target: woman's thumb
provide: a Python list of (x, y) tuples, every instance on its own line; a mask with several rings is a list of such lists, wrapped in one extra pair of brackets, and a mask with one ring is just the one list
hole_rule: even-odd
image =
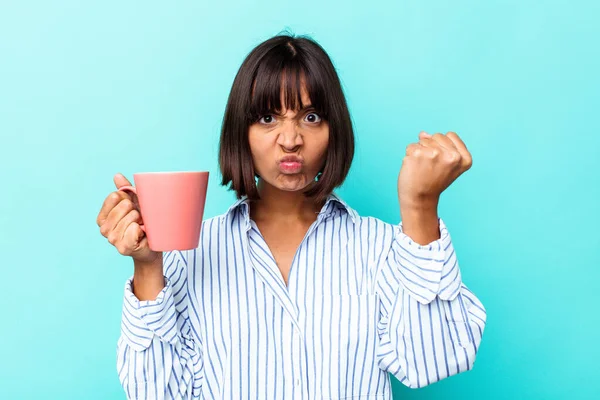
[(431, 138), (433, 136), (424, 131), (421, 131), (419, 134), (419, 139)]
[(124, 186), (131, 186), (131, 184), (129, 180), (123, 175), (121, 173), (117, 173), (113, 178), (116, 188), (119, 189)]

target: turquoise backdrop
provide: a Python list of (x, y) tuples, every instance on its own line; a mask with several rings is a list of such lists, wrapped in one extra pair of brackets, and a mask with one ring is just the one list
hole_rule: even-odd
[(105, 196), (113, 190), (112, 175), (121, 172), (210, 169), (211, 175), (205, 218), (224, 212), (235, 197), (219, 185), (216, 153), (221, 119), (232, 80), (245, 55), (261, 41), (283, 30), (310, 35), (328, 50), (340, 74), (356, 127), (357, 147), (354, 165), (340, 195), (363, 215), (372, 215), (394, 223), (399, 221), (395, 182), (406, 145), (417, 138), (419, 130), (460, 133), (474, 156), (474, 166), (442, 196), (441, 215), (451, 229), (465, 281), (488, 308), (488, 325), (474, 370), (417, 391), (394, 385), (396, 399), (592, 399), (600, 393), (599, 296), (600, 271), (599, 204), (600, 136), (598, 130), (600, 51), (600, 3), (593, 1), (472, 0), (328, 1), (63, 1), (20, 1), (0, 1), (0, 117), (2, 189), (0, 199), (0, 227), (2, 323), (0, 331), (0, 399), (124, 399), (116, 372), (116, 343), (119, 333), (123, 286), (132, 271), (131, 260), (120, 256), (100, 234), (95, 219)]

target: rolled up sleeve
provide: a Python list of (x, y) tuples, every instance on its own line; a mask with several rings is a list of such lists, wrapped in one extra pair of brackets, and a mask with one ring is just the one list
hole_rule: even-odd
[(412, 388), (422, 387), (472, 368), (482, 337), (486, 321), (486, 311), (479, 299), (463, 284), (457, 259), (447, 227), (440, 218), (440, 238), (426, 245), (421, 245), (415, 242), (403, 232), (401, 224), (395, 226), (389, 250), (379, 266), (377, 289), (381, 299), (381, 308), (378, 326), (379, 339), (378, 356), (380, 368), (389, 372), (405, 385)]
[(132, 279), (126, 281), (122, 312), (121, 333), (117, 347), (117, 367), (120, 380), (128, 399), (165, 399), (198, 398), (204, 381), (204, 369), (201, 341), (193, 332), (189, 322), (187, 284), (187, 261), (176, 253), (166, 253), (163, 258), (165, 285), (154, 301), (139, 301), (132, 291)]

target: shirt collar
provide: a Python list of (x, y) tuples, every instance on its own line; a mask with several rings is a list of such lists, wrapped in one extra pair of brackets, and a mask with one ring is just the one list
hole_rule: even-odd
[(358, 216), (357, 212), (353, 209), (335, 193), (331, 193), (328, 197), (326, 202), (322, 210), (326, 210), (330, 202), (334, 202), (343, 210), (347, 212), (351, 219), (353, 223), (355, 223)]
[[(327, 198), (324, 205), (318, 215), (329, 215), (334, 212), (332, 206), (336, 205), (343, 210), (347, 212), (351, 219), (354, 224), (358, 216), (357, 212), (349, 206), (335, 193), (331, 193)], [(243, 196), (238, 200), (234, 204), (230, 206), (225, 215), (233, 214), (236, 210), (240, 209), (243, 215), (246, 222), (249, 222), (249, 200), (247, 196)]]

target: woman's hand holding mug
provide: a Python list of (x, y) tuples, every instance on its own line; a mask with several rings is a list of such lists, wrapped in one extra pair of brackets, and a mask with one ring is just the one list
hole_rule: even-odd
[(148, 244), (148, 240), (144, 231), (140, 226), (142, 222), (138, 199), (136, 193), (128, 192), (119, 189), (126, 186), (131, 186), (131, 184), (122, 174), (116, 174), (114, 180), (117, 190), (111, 193), (107, 196), (99, 213), (97, 219), (97, 223), (100, 228), (101, 233), (122, 255), (130, 256), (137, 262), (144, 264), (150, 264), (156, 262), (161, 255), (161, 252), (152, 251)]

